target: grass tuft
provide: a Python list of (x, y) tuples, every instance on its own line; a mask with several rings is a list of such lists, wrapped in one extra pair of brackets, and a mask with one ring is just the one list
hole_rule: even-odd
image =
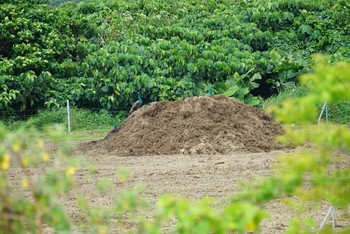
[[(349, 124), (350, 122), (350, 102), (346, 101), (340, 101), (342, 102), (334, 103), (330, 103), (328, 104), (329, 116), (329, 120), (334, 123), (343, 124)], [(276, 96), (271, 97), (264, 102), (264, 107), (265, 109), (270, 106), (279, 106), (283, 101), (287, 99), (291, 99), (301, 97), (307, 95), (308, 91), (306, 87), (301, 86), (297, 86), (293, 88), (282, 92)], [(320, 104), (320, 108), (321, 108), (323, 104), (324, 103)]]
[[(107, 110), (102, 110), (95, 112), (88, 110), (73, 108), (70, 112), (71, 131), (84, 131), (82, 130), (97, 131), (111, 129), (113, 128), (113, 124), (114, 118), (117, 122), (119, 126), (127, 116), (127, 112), (123, 111), (118, 112), (116, 115), (110, 114)], [(65, 108), (54, 110), (40, 110), (37, 114), (26, 121), (10, 120), (2, 120), (8, 128), (11, 129), (25, 128), (26, 129), (35, 128), (39, 130), (43, 130), (47, 127), (51, 125), (57, 124), (61, 124), (67, 126), (68, 123), (67, 112)]]

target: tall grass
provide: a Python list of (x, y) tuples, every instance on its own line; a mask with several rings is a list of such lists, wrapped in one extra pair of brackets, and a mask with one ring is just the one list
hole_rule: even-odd
[[(342, 102), (334, 103), (328, 103), (329, 116), (329, 120), (334, 123), (343, 124), (350, 124), (350, 102), (344, 101), (340, 101)], [(307, 88), (306, 88), (302, 86), (296, 86), (296, 87), (284, 91), (279, 94), (279, 95), (271, 97), (264, 102), (264, 108), (267, 108), (269, 106), (276, 105), (278, 106), (282, 102), (287, 99), (305, 96), (308, 92)], [(322, 107), (323, 103), (320, 103), (320, 108)]]
[(287, 89), (275, 96), (273, 96), (264, 101), (264, 108), (268, 107), (269, 106), (276, 106), (280, 105), (280, 103), (287, 99), (305, 96), (308, 92), (307, 88), (303, 86), (294, 86), (293, 88)]
[(337, 123), (344, 124), (350, 124), (350, 102), (344, 101), (342, 101), (338, 103), (330, 103), (329, 106), (329, 115), (330, 121)]
[[(97, 112), (95, 112), (88, 110), (73, 108), (70, 112), (70, 117), (71, 129), (72, 131), (91, 130), (91, 131), (98, 130), (104, 130), (113, 128), (113, 121), (116, 120), (118, 124), (121, 124), (127, 116), (127, 112), (121, 111), (114, 115), (105, 110), (101, 110)], [(37, 114), (26, 121), (19, 121), (11, 119), (8, 120), (4, 119), (1, 121), (10, 129), (24, 128), (29, 129), (33, 127), (37, 129), (42, 130), (51, 125), (56, 124), (62, 124), (67, 126), (68, 121), (66, 109), (62, 108), (63, 109), (51, 110), (40, 110)]]

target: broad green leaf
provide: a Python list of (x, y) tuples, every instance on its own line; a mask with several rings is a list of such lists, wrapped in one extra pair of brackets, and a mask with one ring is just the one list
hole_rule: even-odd
[(273, 50), (269, 53), (271, 54), (269, 55), (272, 60), (276, 62), (280, 62), (279, 61), (281, 58), (280, 54), (275, 50)]
[(229, 87), (227, 91), (222, 94), (226, 96), (228, 97), (231, 97), (232, 96), (239, 90), (240, 90), (239, 86), (235, 85), (230, 87)]
[(259, 73), (255, 73), (250, 80), (251, 81), (260, 80), (262, 78), (260, 73), (258, 72)]

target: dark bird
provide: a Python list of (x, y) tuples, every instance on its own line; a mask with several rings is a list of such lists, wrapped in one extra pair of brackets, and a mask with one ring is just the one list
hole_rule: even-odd
[(209, 90), (207, 94), (205, 95), (208, 96), (213, 96), (214, 95), (213, 92), (213, 86), (211, 85)]
[(134, 103), (129, 112), (129, 115), (138, 109), (142, 106), (143, 102), (141, 98), (139, 92), (138, 94), (138, 100)]

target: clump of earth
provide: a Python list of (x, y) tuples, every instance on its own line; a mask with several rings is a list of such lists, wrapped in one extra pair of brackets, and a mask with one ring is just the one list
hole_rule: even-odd
[(229, 154), (237, 152), (265, 152), (282, 148), (275, 141), (275, 137), (283, 132), (282, 127), (273, 121), (273, 118), (262, 110), (247, 105), (233, 98), (228, 98), (222, 95), (218, 95), (211, 97), (206, 96), (200, 97), (193, 97), (178, 101), (164, 101), (154, 102), (141, 108), (130, 115), (119, 128), (109, 134), (105, 139), (89, 143), (86, 148), (97, 150), (101, 149), (117, 155), (135, 155), (140, 156), (144, 155), (167, 154)]

